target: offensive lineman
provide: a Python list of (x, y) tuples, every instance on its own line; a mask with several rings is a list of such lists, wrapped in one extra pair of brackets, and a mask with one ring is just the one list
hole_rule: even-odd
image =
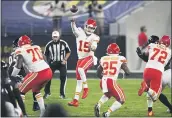
[[(171, 60), (170, 58), (170, 60), (164, 68), (164, 71), (162, 77), (162, 92), (163, 90), (168, 84), (169, 89), (170, 87), (171, 89), (171, 71), (172, 71), (170, 66)], [(165, 95), (162, 93), (161, 93), (159, 97), (159, 99), (167, 108), (168, 106), (168, 110), (171, 114), (172, 112), (172, 106)], [(148, 98), (147, 102), (148, 106), (148, 116), (152, 116), (153, 114), (152, 108), (153, 104), (152, 98), (151, 100), (149, 96), (147, 93), (147, 98)], [(144, 47), (146, 47), (151, 43), (158, 43), (159, 41), (159, 37), (152, 35), (151, 38), (150, 37), (147, 43)], [(137, 48), (137, 50), (136, 51), (139, 57), (146, 62), (148, 61), (148, 56), (146, 56), (144, 52), (143, 54), (140, 49), (141, 48)]]
[(15, 50), (16, 58), (16, 63), (14, 67), (11, 75), (15, 77), (17, 76), (17, 75), (20, 71), (23, 65), (24, 64), (27, 68), (29, 71), (29, 73), (25, 76), (23, 81), (19, 87), (23, 101), (24, 101), (25, 97), (25, 95), (28, 91), (32, 89), (32, 92), (36, 92), (36, 94), (35, 96), (39, 105), (41, 113), (40, 116), (42, 116), (45, 110), (44, 101), (40, 91), (48, 81), (52, 79), (52, 72), (48, 64), (44, 61), (45, 58), (42, 52), (40, 47), (36, 45), (31, 46), (31, 40), (28, 36), (24, 35), (19, 38), (18, 44), (19, 48)]
[(100, 65), (98, 67), (97, 71), (97, 75), (100, 79), (101, 77), (100, 86), (104, 94), (99, 101), (95, 106), (94, 110), (95, 112), (95, 116), (99, 117), (100, 115), (100, 109), (101, 105), (108, 101), (111, 97), (114, 97), (116, 100), (108, 110), (108, 111), (103, 113), (104, 118), (105, 117), (109, 117), (111, 112), (115, 111), (120, 108), (125, 101), (125, 97), (123, 91), (117, 83), (116, 80), (117, 82), (118, 75), (120, 71), (120, 69), (123, 69), (126, 75), (129, 75), (130, 72), (127, 66), (127, 61), (125, 57), (118, 54), (120, 54), (120, 50), (119, 46), (115, 43), (111, 43), (107, 48), (107, 56), (103, 56), (100, 61)]
[(77, 50), (78, 58), (76, 69), (76, 76), (77, 82), (75, 94), (74, 100), (68, 103), (69, 106), (73, 106), (77, 107), (79, 104), (78, 99), (79, 101), (79, 94), (80, 94), (82, 90), (82, 85), (83, 87), (83, 92), (82, 99), (84, 99), (87, 97), (88, 93), (88, 88), (86, 76), (87, 70), (91, 68), (92, 66), (97, 64), (97, 59), (94, 55), (94, 51), (95, 51), (97, 47), (97, 43), (98, 43), (100, 39), (94, 32), (96, 30), (97, 24), (96, 26), (96, 21), (92, 19), (89, 19), (85, 22), (84, 29), (83, 29), (80, 27), (77, 28), (75, 22), (73, 18), (71, 21), (71, 27), (73, 32), (76, 37)]
[[(13, 41), (13, 45), (12, 45), (14, 53), (13, 51), (9, 57), (9, 75), (11, 75), (13, 69), (13, 65), (14, 66), (16, 62), (15, 55), (15, 51), (18, 47), (18, 42), (19, 38), (18, 38)], [(21, 80), (17, 80), (11, 79), (14, 84), (18, 83), (16, 82), (21, 82), (23, 78), (25, 75), (26, 77), (26, 72), (24, 72), (29, 70), (25, 70), (27, 69), (23, 67), (25, 66), (23, 66), (18, 75), (18, 78), (22, 78)], [(34, 99), (33, 106), (33, 111), (35, 111), (39, 110), (39, 106), (37, 102), (35, 97), (36, 93), (33, 93), (33, 101)], [(20, 107), (21, 105), (20, 104), (22, 103), (19, 103)]]
[[(146, 65), (146, 67), (144, 71), (143, 78), (144, 76), (144, 80), (141, 84), (141, 87), (138, 92), (138, 95), (141, 96), (143, 92), (147, 92), (148, 96), (151, 100), (155, 102), (158, 98), (160, 93), (161, 93), (162, 87), (161, 78), (162, 80), (162, 73), (164, 72), (164, 68), (167, 64), (171, 58), (171, 50), (168, 48), (170, 44), (170, 37), (165, 35), (159, 40), (160, 41), (156, 44), (153, 43), (149, 44), (148, 49), (144, 54), (145, 55), (149, 57), (148, 61)], [(150, 110), (151, 113), (149, 114), (149, 109), (148, 112), (148, 116), (152, 116), (153, 114), (152, 110)], [(150, 105), (151, 107), (153, 106), (151, 105)], [(152, 103), (153, 105), (153, 102)]]

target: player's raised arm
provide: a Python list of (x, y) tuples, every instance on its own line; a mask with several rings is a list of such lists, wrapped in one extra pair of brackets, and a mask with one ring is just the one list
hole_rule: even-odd
[(75, 20), (73, 18), (71, 21), (71, 26), (73, 34), (77, 37), (79, 36), (79, 31), (77, 27), (76, 28)]
[(144, 53), (142, 53), (140, 48), (138, 47), (137, 46), (136, 52), (139, 57), (146, 62), (148, 61), (148, 55), (147, 55)]

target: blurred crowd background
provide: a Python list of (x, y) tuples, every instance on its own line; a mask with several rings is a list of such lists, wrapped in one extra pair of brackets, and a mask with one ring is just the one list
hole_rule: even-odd
[[(84, 23), (87, 18), (91, 17), (97, 21), (98, 26), (96, 32), (101, 38), (96, 52), (96, 56), (100, 59), (101, 56), (105, 55), (106, 51), (106, 48), (109, 43), (116, 42), (120, 46), (121, 50), (123, 56), (126, 56), (130, 70), (134, 73), (142, 73), (145, 63), (139, 60), (136, 53), (136, 47), (143, 45), (138, 42), (143, 42), (147, 40), (151, 35), (156, 35), (160, 37), (163, 35), (171, 35), (171, 1), (145, 1), (141, 0), (137, 1), (106, 1), (108, 0), (100, 1), (93, 0), (87, 1), (70, 1), (72, 0), (64, 1), (55, 0), (53, 1), (42, 1), (38, 0), (26, 1), (11, 1), (1, 0), (2, 8), (1, 41), (1, 58), (7, 62), (8, 62), (8, 57), (12, 50), (12, 41), (20, 36), (25, 34), (31, 37), (33, 43), (41, 46), (43, 50), (47, 42), (52, 41), (51, 34), (54, 29), (60, 31), (61, 37), (63, 40), (67, 41), (70, 47), (72, 52), (68, 62), (68, 66), (69, 74), (73, 72), (75, 77), (75, 69), (77, 58), (75, 37), (72, 33), (70, 25), (70, 20), (72, 17), (76, 18), (76, 23), (78, 27), (83, 27)], [(69, 9), (70, 9), (72, 5), (76, 5), (79, 10), (77, 13), (71, 13)], [(94, 67), (89, 73), (88, 77), (92, 77), (95, 75), (91, 75), (97, 67)], [(144, 38), (139, 38), (139, 36), (142, 32)]]

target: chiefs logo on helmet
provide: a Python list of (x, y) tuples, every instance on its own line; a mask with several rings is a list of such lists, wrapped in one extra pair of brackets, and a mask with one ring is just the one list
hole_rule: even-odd
[(96, 30), (97, 26), (96, 21), (93, 19), (90, 18), (85, 22), (84, 29), (87, 34), (95, 33), (93, 32)]
[(31, 44), (32, 41), (31, 40), (27, 35), (24, 35), (20, 37), (18, 43), (19, 48), (20, 47), (24, 45)]
[(167, 47), (171, 46), (170, 45), (170, 40), (171, 40), (169, 36), (165, 35), (159, 40), (160, 45), (161, 44), (163, 44)]
[(120, 53), (120, 49), (118, 45), (115, 43), (111, 43), (113, 44), (108, 45), (106, 52), (107, 50), (107, 54), (119, 54)]

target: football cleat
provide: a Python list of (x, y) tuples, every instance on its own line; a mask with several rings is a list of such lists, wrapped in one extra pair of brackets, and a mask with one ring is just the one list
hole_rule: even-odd
[(51, 95), (51, 93), (46, 94), (46, 92), (43, 97), (45, 99), (49, 98), (47, 97)]
[(79, 105), (79, 104), (78, 100), (74, 99), (72, 100), (74, 101), (69, 102), (68, 105), (71, 106), (78, 107)]
[(96, 117), (100, 117), (100, 107), (98, 105), (98, 103), (97, 103), (94, 108), (94, 112)]
[(172, 113), (172, 111), (169, 109), (167, 109), (167, 113)]
[(150, 117), (154, 116), (154, 115), (153, 111), (148, 111), (148, 117)]
[(111, 115), (107, 113), (109, 112), (103, 112), (102, 116), (105, 117), (109, 117)]
[(66, 98), (65, 95), (60, 95), (59, 98), (64, 99)]
[(41, 109), (40, 108), (38, 104), (38, 102), (33, 102), (33, 111), (37, 111)]
[(84, 88), (83, 92), (82, 99), (85, 99), (88, 95), (88, 88)]
[(148, 87), (145, 81), (142, 81), (141, 86), (138, 92), (139, 97), (140, 96), (144, 93), (142, 92), (146, 92), (148, 89)]

